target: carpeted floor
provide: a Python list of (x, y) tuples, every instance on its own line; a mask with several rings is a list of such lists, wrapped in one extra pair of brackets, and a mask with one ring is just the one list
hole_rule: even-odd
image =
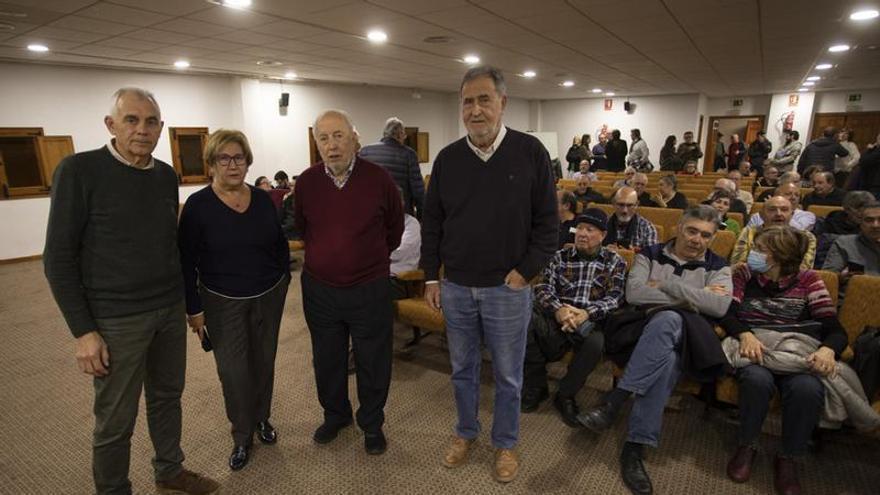
[[(451, 471), (439, 464), (455, 418), (447, 359), (437, 335), (429, 336), (414, 353), (395, 353), (393, 383), (386, 411), (389, 448), (385, 456), (366, 456), (361, 433), (355, 428), (346, 429), (334, 443), (320, 447), (310, 438), (321, 417), (314, 386), (308, 334), (301, 311), (298, 271), (287, 300), (277, 365), (276, 389), (272, 420), (280, 434), (279, 444), (269, 447), (256, 444), (251, 463), (243, 472), (231, 473), (226, 466), (231, 442), (212, 354), (204, 354), (193, 337), (189, 342), (187, 385), (183, 400), (185, 465), (220, 480), (226, 494), (291, 494), (626, 493), (618, 475), (617, 457), (625, 429), (625, 421), (602, 437), (564, 426), (548, 401), (539, 411), (522, 417), (520, 448), (523, 470), (512, 484), (501, 486), (490, 478), (492, 451), (487, 435), (491, 424), (492, 392), (489, 363), (485, 364), (481, 416), (485, 430), (468, 465)], [(0, 266), (0, 360), (4, 373), (0, 388), (0, 494), (84, 494), (92, 491), (90, 455), (92, 391), (90, 380), (76, 370), (72, 354), (73, 343), (45, 282), (40, 261)], [(647, 463), (657, 494), (724, 494), (773, 493), (771, 459), (779, 440), (774, 434), (765, 435), (751, 482), (737, 486), (723, 474), (736, 426), (722, 411), (704, 416), (702, 404), (691, 398), (676, 396), (666, 412), (661, 448), (648, 454)], [(826, 435), (822, 451), (803, 460), (800, 471), (806, 494), (876, 494), (880, 485), (880, 449), (877, 441), (845, 432)], [(131, 477), (136, 493), (152, 493), (151, 448), (142, 414), (133, 439)], [(581, 405), (590, 404), (611, 385), (607, 369), (599, 369), (579, 396)], [(410, 333), (398, 327), (395, 348), (400, 349)], [(768, 433), (779, 429), (775, 421), (768, 421)]]

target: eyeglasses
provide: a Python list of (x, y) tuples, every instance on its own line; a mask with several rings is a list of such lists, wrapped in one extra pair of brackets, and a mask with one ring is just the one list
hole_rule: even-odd
[(238, 166), (242, 166), (247, 165), (246, 156), (242, 154), (238, 154), (233, 156), (222, 154), (217, 157), (216, 162), (221, 166), (226, 167), (230, 166), (234, 162)]

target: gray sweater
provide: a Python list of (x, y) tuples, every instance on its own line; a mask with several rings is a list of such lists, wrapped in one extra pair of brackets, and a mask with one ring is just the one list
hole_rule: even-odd
[(95, 319), (129, 315), (161, 308), (183, 301), (182, 276), (177, 245), (178, 188), (176, 174), (170, 166), (157, 160), (152, 169), (138, 169), (117, 161), (106, 147), (72, 155), (62, 161), (54, 175), (46, 242), (43, 258), (45, 271), (51, 289), (73, 335), (77, 337), (99, 329)]

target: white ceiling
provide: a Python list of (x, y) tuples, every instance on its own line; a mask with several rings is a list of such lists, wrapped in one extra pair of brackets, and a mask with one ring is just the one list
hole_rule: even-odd
[[(503, 0), (255, 0), (248, 10), (234, 10), (201, 0), (0, 0), (0, 60), (173, 71), (172, 62), (183, 57), (192, 63), (189, 72), (277, 77), (292, 69), (303, 79), (455, 91), (467, 66), (460, 59), (469, 52), (506, 71), (510, 95), (534, 100), (591, 96), (590, 88), (598, 87), (621, 96), (702, 93), (714, 97), (794, 91), (816, 63), (829, 61), (837, 67), (823, 73), (816, 90), (880, 88), (880, 19), (858, 24), (848, 19), (849, 13), (866, 2), (855, 0)], [(364, 34), (375, 27), (389, 33), (387, 44), (369, 44)], [(827, 46), (841, 41), (856, 47), (845, 54), (828, 54)], [(45, 43), (51, 51), (41, 55), (25, 49), (31, 43)], [(442, 45), (423, 41), (432, 35), (452, 38)], [(516, 76), (529, 68), (539, 74), (534, 80)], [(282, 62), (278, 67), (257, 66), (258, 59)], [(559, 87), (564, 78), (577, 82), (573, 88)]]

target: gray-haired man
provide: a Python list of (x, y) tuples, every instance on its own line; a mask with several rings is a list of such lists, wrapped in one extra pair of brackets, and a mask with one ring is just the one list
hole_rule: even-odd
[(404, 144), (406, 135), (403, 122), (398, 117), (391, 117), (386, 121), (383, 132), (383, 136), (380, 142), (368, 145), (361, 148), (358, 155), (362, 158), (382, 166), (388, 171), (398, 186), (403, 191), (405, 206), (405, 212), (420, 218), (424, 201), (424, 181), (421, 174), (418, 158), (414, 150)]
[(159, 107), (152, 94), (136, 87), (117, 90), (110, 113), (103, 121), (113, 138), (102, 148), (67, 156), (55, 172), (44, 256), (45, 272), (54, 296), (71, 332), (76, 338), (76, 358), (81, 371), (94, 377), (96, 421), (93, 442), (93, 477), (98, 494), (132, 493), (128, 476), (131, 438), (135, 424), (141, 391), (145, 391), (148, 424), (155, 451), (153, 463), (157, 488), (160, 493), (207, 494), (217, 492), (218, 483), (182, 468), (181, 431), (181, 397), (185, 382), (186, 332), (182, 277), (177, 244), (178, 179), (172, 167), (151, 157), (163, 127)]

